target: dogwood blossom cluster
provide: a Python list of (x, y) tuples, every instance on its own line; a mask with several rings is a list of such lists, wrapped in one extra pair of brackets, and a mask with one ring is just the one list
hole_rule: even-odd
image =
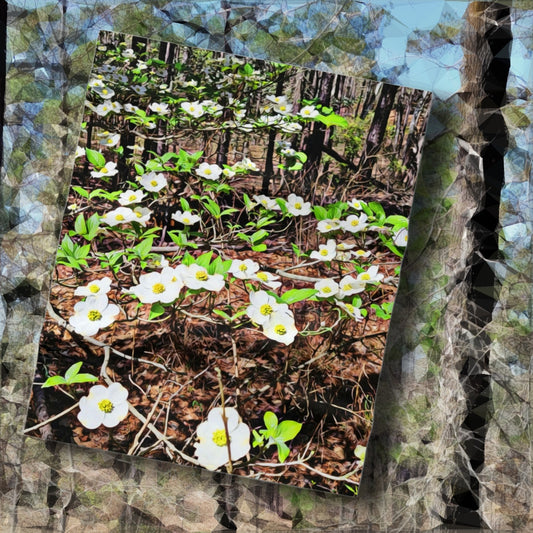
[(74, 306), (74, 314), (70, 316), (69, 323), (76, 333), (85, 336), (92, 336), (98, 333), (99, 330), (107, 327), (115, 321), (115, 317), (120, 313), (119, 307), (115, 304), (109, 303), (107, 295), (112, 281), (108, 278), (104, 278), (91, 281), (86, 287), (78, 287), (75, 292), (75, 296), (86, 296), (85, 301), (77, 302)]
[(247, 316), (255, 323), (262, 326), (264, 335), (269, 338), (287, 345), (291, 344), (298, 333), (295, 323), (294, 316), (287, 304), (277, 302), (275, 298), (262, 290), (251, 293), (249, 297), (250, 303), (246, 311)]

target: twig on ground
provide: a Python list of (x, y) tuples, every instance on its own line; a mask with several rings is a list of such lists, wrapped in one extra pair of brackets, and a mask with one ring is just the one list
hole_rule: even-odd
[(24, 430), (23, 433), (27, 433), (33, 431), (42, 427), (60, 418), (64, 415), (75, 409), (79, 404), (79, 402), (75, 403), (75, 404), (56, 415), (53, 416), (36, 425), (31, 427)]
[(133, 453), (139, 445), (140, 437), (148, 425), (158, 405), (162, 395), (160, 392), (159, 394), (154, 403), (154, 404), (142, 426), (135, 436), (134, 440), (127, 453), (128, 455), (132, 455)]

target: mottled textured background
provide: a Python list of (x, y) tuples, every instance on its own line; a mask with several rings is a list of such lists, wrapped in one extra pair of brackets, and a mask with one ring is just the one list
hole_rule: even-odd
[[(469, 526), (500, 531), (531, 530), (533, 523), (530, 406), (532, 335), (532, 159), (533, 7), (531, 0), (517, 0), (501, 3), (434, 0), (356, 1), (163, 1), (9, 1), (4, 152), (0, 193), (0, 333), (2, 337), (0, 375), (0, 530), (5, 531), (187, 531), (367, 530), (410, 531)], [(22, 437), (58, 232), (69, 184), (82, 109), (98, 31), (110, 30), (376, 79), (434, 91), (435, 95), (410, 224), (411, 236), (390, 331), (360, 497), (345, 498), (172, 465)]]

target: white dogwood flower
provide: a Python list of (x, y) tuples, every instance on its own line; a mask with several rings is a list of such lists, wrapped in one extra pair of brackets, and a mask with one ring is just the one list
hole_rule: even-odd
[(197, 101), (193, 102), (182, 102), (181, 104), (181, 108), (187, 113), (195, 118), (197, 118), (201, 117), (204, 113), (204, 109), (202, 105)]
[(211, 180), (218, 180), (222, 173), (222, 169), (218, 165), (214, 164), (210, 164), (206, 162), (202, 162), (199, 166), (195, 171), (197, 175), (203, 178)]
[(180, 212), (179, 210), (174, 213), (171, 216), (172, 219), (184, 225), (188, 226), (193, 225), (200, 221), (201, 217), (197, 215), (193, 214), (189, 211)]
[(339, 297), (351, 296), (351, 295), (363, 292), (366, 284), (366, 282), (354, 278), (350, 275), (348, 275), (343, 277), (339, 283)]
[(134, 218), (131, 220), (140, 224), (144, 227), (146, 227), (147, 222), (151, 219), (150, 218), (152, 211), (147, 208), (138, 206), (133, 209)]
[(368, 217), (364, 213), (358, 216), (354, 215), (348, 216), (346, 220), (341, 223), (344, 230), (354, 233), (364, 230), (367, 226), (366, 221)]
[[(195, 445), (195, 454), (200, 465), (210, 470), (214, 470), (228, 463), (231, 457), (232, 462), (245, 456), (250, 451), (250, 429), (241, 419), (236, 409), (229, 407), (216, 407), (209, 412), (207, 420), (199, 425), (196, 432), (199, 441)], [(223, 413), (226, 418), (226, 424), (224, 424)]]
[(335, 259), (337, 252), (336, 243), (334, 239), (328, 239), (327, 244), (325, 245), (321, 244), (318, 251), (314, 251), (310, 253), (310, 258), (315, 259), (322, 261), (330, 261)]
[(278, 204), (275, 199), (270, 198), (265, 195), (254, 195), (253, 198), (257, 203), (261, 205), (267, 209), (274, 210), (280, 210), (280, 206)]
[(319, 221), (317, 225), (317, 230), (322, 233), (327, 233), (333, 231), (335, 231), (341, 228), (341, 223), (339, 219), (325, 219), (320, 221)]
[(167, 186), (167, 180), (165, 176), (161, 173), (157, 173), (153, 171), (143, 175), (140, 180), (140, 184), (148, 191), (153, 192), (158, 192), (162, 189)]
[(147, 194), (141, 190), (134, 190), (130, 189), (120, 194), (118, 201), (120, 205), (125, 206), (131, 204), (140, 203)]
[(401, 228), (394, 234), (393, 238), (393, 242), (396, 246), (403, 247), (407, 246), (408, 238), (408, 232), (407, 228)]
[(253, 279), (251, 280), (259, 281), (266, 286), (273, 289), (278, 289), (281, 285), (281, 283), (277, 281), (280, 277), (265, 271), (258, 271), (254, 276), (249, 279)]
[(101, 221), (111, 226), (128, 223), (135, 219), (135, 215), (131, 208), (125, 207), (120, 207), (106, 213), (100, 217)]
[(159, 114), (160, 115), (164, 115), (169, 113), (169, 108), (168, 104), (164, 103), (159, 103), (156, 102), (149, 104), (149, 108), (155, 113)]
[(315, 295), (320, 298), (328, 298), (337, 295), (339, 291), (339, 285), (334, 280), (330, 279), (324, 279), (315, 283), (314, 288), (319, 292)]
[(108, 387), (101, 385), (92, 386), (88, 395), (81, 398), (79, 403), (80, 411), (77, 416), (78, 420), (88, 429), (95, 429), (101, 425), (110, 428), (116, 426), (127, 417), (129, 409), (127, 400), (128, 394), (128, 390), (119, 383), (115, 382)]
[(256, 292), (252, 292), (249, 297), (251, 305), (247, 306), (246, 312), (247, 316), (255, 323), (261, 325), (265, 324), (276, 313), (285, 313), (293, 316), (287, 304), (278, 303), (275, 298), (264, 291), (261, 290)]
[(311, 213), (311, 206), (310, 202), (305, 202), (303, 198), (292, 193), (288, 197), (286, 203), (286, 207), (289, 213), (295, 216), (300, 216), (307, 215)]
[(315, 106), (309, 105), (302, 107), (299, 112), (299, 115), (304, 118), (312, 118), (316, 117), (319, 113), (318, 110), (316, 110)]
[(109, 292), (112, 280), (107, 277), (90, 281), (87, 285), (76, 288), (74, 292), (74, 296), (89, 296), (99, 294), (106, 294)]
[(385, 275), (378, 273), (378, 266), (371, 266), (368, 270), (357, 275), (357, 280), (366, 283), (376, 283), (382, 280)]
[(229, 272), (236, 278), (245, 280), (249, 279), (256, 274), (260, 267), (260, 265), (254, 261), (249, 259), (241, 260), (235, 259), (237, 260), (233, 260)]
[(105, 293), (88, 296), (86, 300), (75, 304), (74, 309), (74, 315), (70, 316), (69, 323), (74, 329), (76, 333), (86, 336), (93, 336), (101, 329), (107, 327), (113, 323), (117, 314), (121, 311), (118, 306), (114, 304), (110, 304)]
[(163, 268), (161, 272), (151, 272), (140, 276), (138, 285), (131, 287), (127, 292), (134, 295), (143, 303), (153, 303), (157, 302), (166, 303), (173, 303), (179, 296), (180, 291), (184, 284), (178, 272), (173, 268), (167, 266)]
[(340, 308), (344, 310), (349, 316), (353, 318), (357, 321), (361, 321), (365, 317), (363, 317), (359, 308), (349, 303), (339, 301), (337, 304)]
[(117, 174), (118, 170), (116, 169), (117, 165), (115, 162), (106, 162), (105, 166), (104, 166), (98, 170), (95, 170), (91, 171), (91, 176), (94, 177), (98, 177), (113, 176)]
[(295, 325), (292, 313), (282, 312), (276, 312), (270, 315), (270, 319), (263, 324), (263, 331), (264, 335), (271, 339), (282, 343), (288, 345), (292, 343), (298, 333), (298, 331)]
[(348, 203), (349, 206), (357, 210), (362, 210), (364, 205), (366, 205), (365, 203), (356, 199), (351, 199)]
[(176, 268), (183, 280), (183, 283), (189, 288), (195, 290), (201, 289), (219, 292), (225, 285), (224, 277), (220, 274), (209, 274), (206, 268), (194, 263), (190, 265), (181, 264)]

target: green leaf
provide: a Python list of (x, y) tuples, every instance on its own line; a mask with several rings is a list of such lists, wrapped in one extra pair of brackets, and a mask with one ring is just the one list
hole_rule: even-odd
[(293, 304), (300, 301), (307, 299), (315, 295), (318, 291), (315, 289), (308, 288), (306, 289), (292, 289), (288, 291), (281, 295), (280, 300), (284, 303), (289, 304)]
[(319, 221), (323, 220), (327, 218), (327, 211), (324, 207), (320, 206), (313, 206), (313, 211), (316, 219)]
[(256, 252), (262, 252), (266, 250), (267, 250), (267, 248), (266, 244), (262, 243), (263, 244), (260, 244), (252, 246), (252, 250)]
[(213, 309), (213, 313), (228, 321), (231, 321), (231, 316), (219, 309)]
[(73, 380), (72, 383), (79, 383), (94, 382), (99, 381), (97, 377), (91, 374), (87, 373), (80, 373), (82, 374), (77, 374)]
[(87, 148), (85, 149), (87, 158), (90, 163), (94, 165), (94, 167), (98, 169), (98, 170), (105, 166), (106, 163), (105, 158), (100, 152)]
[(82, 365), (82, 361), (80, 361), (69, 367), (69, 368), (65, 373), (65, 379), (67, 383), (71, 383), (73, 377), (75, 377), (78, 373)]
[(277, 448), (279, 461), (282, 463), (286, 460), (290, 453), (290, 449), (284, 442), (280, 442), (276, 441)]
[(185, 198), (181, 197), (180, 199), (180, 203), (183, 210), (184, 211), (189, 211), (191, 210), (189, 202)]
[(56, 375), (56, 376), (49, 377), (41, 386), (43, 388), (55, 386), (59, 385), (64, 384), (66, 383), (65, 379), (61, 376), (60, 375)]
[(149, 237), (142, 240), (133, 248), (140, 258), (141, 259), (145, 259), (148, 255), (150, 252), (153, 242), (154, 238), (153, 237)]
[(382, 222), (385, 224), (389, 224), (398, 227), (398, 228), (403, 227), (407, 227), (408, 225), (408, 220), (406, 217), (399, 215), (390, 215)]
[(254, 429), (252, 429), (252, 433), (254, 438), (252, 445), (254, 447), (256, 447), (264, 444), (264, 438)]
[(157, 302), (152, 304), (149, 316), (149, 320), (155, 319), (156, 318), (164, 314), (165, 310), (164, 306), (161, 303)]
[(327, 116), (320, 114), (315, 117), (315, 120), (319, 121), (327, 127), (337, 126), (342, 127), (347, 127), (349, 122), (343, 117), (334, 113)]
[(206, 253), (201, 255), (196, 259), (195, 263), (204, 268), (207, 269), (210, 263), (213, 252), (211, 249), (210, 251)]
[(269, 235), (267, 231), (262, 229), (253, 233), (250, 238), (250, 242), (253, 244), (258, 244), (265, 239)]
[(88, 198), (89, 196), (89, 192), (79, 186), (72, 186), (72, 189), (76, 192), (82, 197), (84, 198)]
[(137, 174), (137, 175), (142, 176), (144, 173), (144, 168), (141, 164), (137, 163), (135, 163), (134, 166), (135, 170)]
[(385, 212), (383, 208), (380, 203), (376, 202), (369, 202), (368, 205), (375, 215), (378, 221), (382, 223), (385, 220), (386, 216)]
[(276, 441), (278, 438), (285, 442), (291, 440), (296, 437), (302, 428), (302, 424), (298, 422), (290, 420), (284, 420), (278, 425), (275, 436)]
[(264, 417), (263, 417), (265, 425), (266, 428), (269, 429), (273, 430), (277, 428), (278, 424), (278, 419), (276, 415), (272, 411), (268, 411), (264, 413)]
[(87, 228), (84, 217), (82, 213), (80, 213), (76, 218), (74, 225), (74, 229), (78, 235), (85, 235), (87, 232)]

